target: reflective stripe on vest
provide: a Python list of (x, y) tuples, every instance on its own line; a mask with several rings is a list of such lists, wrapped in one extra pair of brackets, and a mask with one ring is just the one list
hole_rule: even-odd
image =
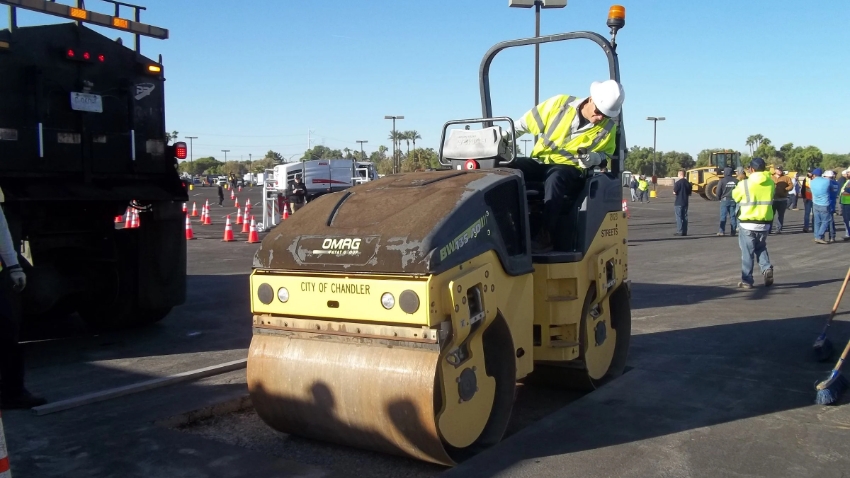
[[(750, 193), (749, 183), (749, 179), (742, 181), (745, 196), (744, 201), (738, 204), (739, 210), (738, 220), (742, 221), (765, 222), (772, 222), (773, 218), (773, 199), (767, 200), (753, 200)], [(758, 187), (758, 189), (768, 189), (768, 187)]]
[(606, 143), (603, 149), (610, 149), (613, 155), (613, 134), (616, 125), (613, 120), (608, 119), (581, 132), (571, 132), (572, 125), (578, 110), (569, 104), (577, 98), (563, 95), (554, 99), (555, 102), (567, 98), (558, 106), (558, 110), (547, 126), (543, 118), (550, 117), (553, 112), (551, 108), (545, 108), (552, 99), (531, 110), (531, 118), (526, 118), (526, 122), (530, 126), (536, 126), (537, 131), (529, 131), (541, 137), (531, 153), (531, 157), (541, 157), (544, 163), (553, 163), (577, 165), (574, 151), (583, 146), (590, 151), (595, 151), (601, 144)]

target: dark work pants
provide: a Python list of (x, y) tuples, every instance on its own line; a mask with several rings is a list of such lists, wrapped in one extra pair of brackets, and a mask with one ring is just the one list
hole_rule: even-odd
[(20, 326), (19, 322), (20, 312), (16, 306), (19, 302), (18, 294), (11, 289), (11, 284), (7, 268), (0, 272), (0, 395), (16, 395), (22, 392), (24, 387), (24, 373), (23, 350), (18, 343)]
[(775, 199), (772, 206), (774, 214), (774, 217), (778, 223), (778, 227), (776, 228), (771, 227), (771, 229), (778, 233), (782, 231), (784, 224), (785, 213), (788, 205), (788, 201), (787, 197), (780, 199)]
[(677, 233), (683, 236), (687, 236), (688, 226), (688, 206), (681, 206), (675, 205), (674, 208), (677, 226)]
[(544, 201), (543, 224), (554, 238), (559, 213), (563, 206), (565, 195), (572, 203), (581, 192), (583, 187), (583, 181), (580, 168), (568, 165), (544, 164), (529, 158), (521, 157), (516, 159), (516, 168), (521, 170), (526, 181), (535, 182), (544, 182)]

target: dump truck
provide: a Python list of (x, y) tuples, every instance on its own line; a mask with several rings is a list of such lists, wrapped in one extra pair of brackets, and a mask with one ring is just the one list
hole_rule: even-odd
[[(4, 194), (3, 206), (29, 282), (20, 297), (25, 320), (75, 311), (95, 328), (118, 329), (153, 323), (165, 317), (173, 307), (184, 302), (186, 294), (186, 246), (182, 205), (187, 199), (187, 186), (178, 176), (176, 160), (186, 158), (185, 142), (171, 143), (165, 125), (164, 67), (161, 56), (156, 60), (140, 54), (140, 36), (167, 39), (168, 30), (140, 22), (139, 6), (116, 1), (114, 16), (56, 2), (39, 0), (0, 0), (10, 11), (9, 29), (0, 30), (0, 188)], [(71, 20), (67, 22), (21, 27), (17, 25), (18, 8)], [(133, 49), (90, 28), (89, 24), (130, 33), (134, 41)], [(124, 228), (115, 220), (129, 211), (137, 211), (140, 227)], [(130, 12), (120, 17), (119, 6)]]
[[(479, 73), (483, 117), (448, 121), (443, 127), (438, 160), (447, 169), (390, 175), (317, 198), (265, 236), (255, 256), (250, 278), (252, 337), (247, 360), (247, 386), (256, 412), (265, 423), (282, 432), (453, 466), (502, 440), (513, 408), (518, 381), (535, 377), (590, 390), (623, 373), (631, 337), (631, 312), (628, 273), (628, 224), (622, 205), (621, 173), (626, 150), (623, 116), (609, 119), (616, 125), (616, 151), (607, 171), (601, 168), (585, 169), (583, 193), (561, 211), (555, 251), (533, 255), (529, 231), (541, 220), (544, 184), (527, 181), (515, 166), (518, 154), (515, 140), (507, 147), (502, 137), (516, 137), (512, 118), (493, 115), (488, 71), (495, 54), (508, 48), (586, 39), (603, 49), (611, 79), (621, 80), (615, 38), (625, 21), (625, 8), (614, 5), (608, 14), (612, 40), (585, 30), (496, 43), (484, 56)], [(478, 129), (452, 128), (461, 123), (481, 125)]]
[(709, 165), (690, 169), (686, 173), (686, 177), (692, 186), (692, 191), (697, 193), (706, 200), (713, 201), (719, 201), (717, 189), (720, 180), (723, 176), (724, 168), (730, 167), (736, 170), (742, 166), (741, 161), (741, 153), (736, 151), (728, 150), (710, 152), (709, 161)]

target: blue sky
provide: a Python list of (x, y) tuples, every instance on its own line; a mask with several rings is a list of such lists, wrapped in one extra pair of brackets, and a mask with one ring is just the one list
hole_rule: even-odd
[[(392, 124), (384, 115), (404, 115), (396, 129), (418, 131), (422, 138), (416, 145), (437, 148), (443, 124), (448, 120), (481, 116), (478, 71), (483, 54), (497, 42), (534, 36), (534, 9), (508, 8), (508, 0), (344, 1), (245, 0), (241, 1), (135, 0), (146, 7), (141, 21), (169, 29), (169, 40), (142, 38), (142, 53), (154, 59), (162, 53), (166, 73), (167, 129), (198, 137), (193, 144), (193, 157), (212, 156), (244, 159), (261, 157), (271, 148), (287, 158), (300, 155), (308, 146), (308, 130), (314, 146), (359, 149), (358, 140), (364, 140), (367, 153), (382, 145), (392, 147), (388, 137)], [(605, 22), (610, 4), (626, 6), (626, 26), (617, 36), (622, 81), (625, 89), (624, 120), (628, 145), (652, 146), (653, 132), (648, 116), (665, 116), (667, 121), (658, 123), (657, 149), (697, 153), (704, 148), (729, 147), (746, 152), (745, 137), (759, 132), (777, 144), (816, 145), (826, 153), (850, 153), (845, 137), (850, 130), (847, 47), (850, 42), (850, 10), (846, 0), (772, 0), (624, 0), (619, 2), (569, 0), (565, 9), (544, 9), (541, 13), (541, 34), (588, 30), (609, 36)], [(600, 48), (587, 40), (543, 44), (540, 57), (540, 100), (558, 93), (587, 95), (590, 81), (607, 78), (607, 64)], [(517, 118), (534, 104), (534, 47), (524, 47), (500, 52), (491, 68), (494, 114)], [(56, 21), (44, 15), (20, 12), (19, 26)], [(111, 3), (87, 0), (87, 9), (111, 14)], [(124, 36), (113, 30), (99, 29), (111, 37)], [(0, 28), (6, 28), (6, 14), (0, 15)]]

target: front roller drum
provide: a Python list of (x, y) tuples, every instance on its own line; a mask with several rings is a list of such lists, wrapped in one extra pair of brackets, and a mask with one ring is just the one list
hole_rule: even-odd
[(455, 464), (442, 445), (435, 423), (435, 380), (439, 350), (365, 345), (324, 340), (294, 338), (286, 336), (256, 334), (252, 339), (247, 366), (247, 381), (253, 404), (259, 416), (272, 427), (282, 432), (394, 454), (406, 455), (422, 460), (447, 465)]

